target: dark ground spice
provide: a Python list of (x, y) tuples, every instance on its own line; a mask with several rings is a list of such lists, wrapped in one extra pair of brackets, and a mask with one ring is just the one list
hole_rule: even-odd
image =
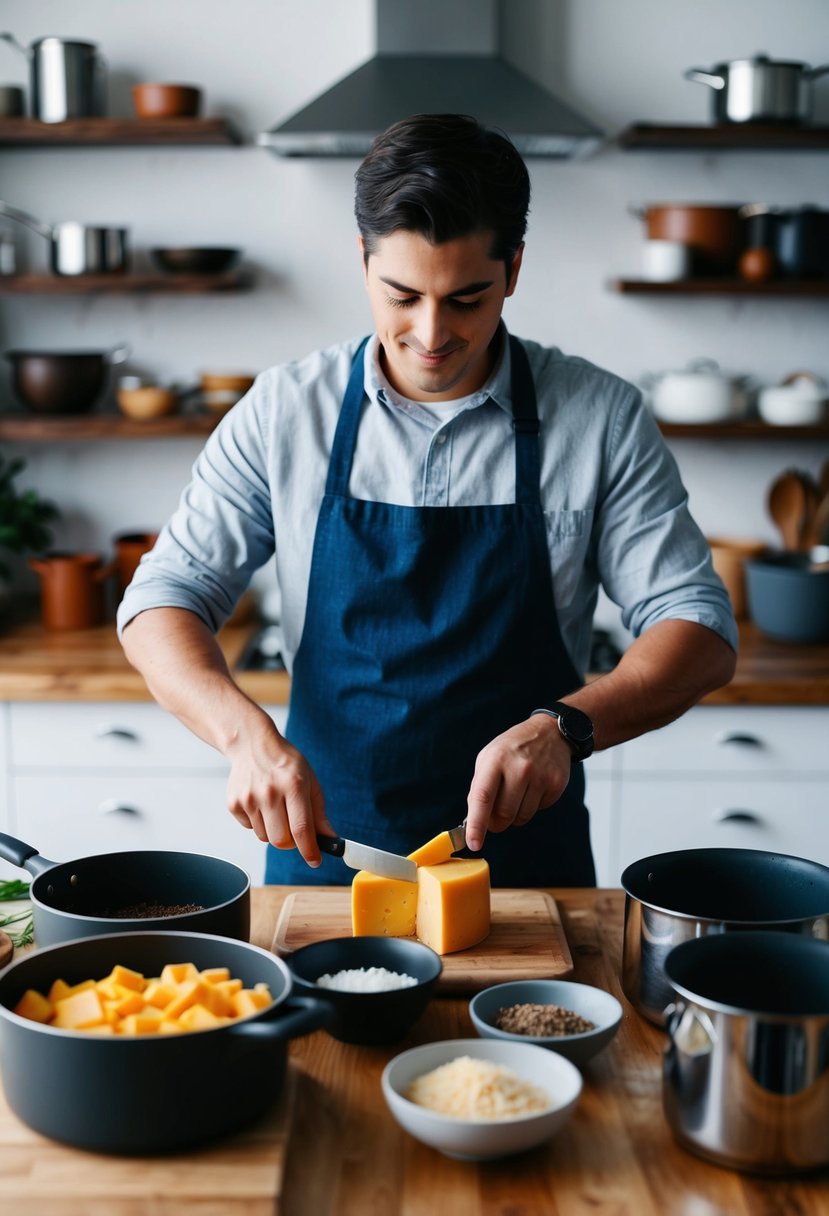
[(554, 1004), (525, 1003), (499, 1009), (494, 1020), (495, 1027), (508, 1033), (532, 1036), (562, 1036), (582, 1033), (595, 1029), (595, 1024), (573, 1011)]
[(204, 910), (204, 906), (195, 904), (174, 904), (166, 905), (151, 903), (145, 901), (110, 911), (106, 911), (102, 915), (115, 919), (146, 919), (170, 917)]

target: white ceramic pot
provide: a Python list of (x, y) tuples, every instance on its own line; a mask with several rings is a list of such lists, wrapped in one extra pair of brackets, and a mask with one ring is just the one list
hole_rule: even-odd
[(713, 360), (700, 359), (692, 361), (684, 370), (644, 376), (642, 380), (643, 387), (649, 392), (651, 407), (656, 417), (663, 421), (684, 424), (700, 424), (733, 421), (745, 416), (748, 404), (744, 377), (728, 376)]
[(758, 412), (762, 420), (771, 425), (812, 425), (821, 423), (826, 419), (829, 405), (829, 386), (811, 373), (792, 373), (781, 384), (764, 388), (758, 393), (757, 404)]

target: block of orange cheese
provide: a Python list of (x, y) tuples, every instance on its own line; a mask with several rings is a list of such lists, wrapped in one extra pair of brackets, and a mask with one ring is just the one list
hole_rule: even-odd
[(444, 831), (440, 833), (408, 855), (410, 860), (415, 861), (418, 866), (435, 865), (449, 860), (453, 851), (453, 846), (448, 832)]
[(386, 878), (361, 870), (354, 877), (351, 890), (352, 932), (354, 936), (373, 935), (399, 937), (409, 937), (415, 935), (418, 895), (418, 884)]
[(418, 871), (418, 889), (416, 931), (418, 939), (442, 955), (466, 949), (482, 941), (490, 932), (490, 880), (488, 863), (483, 859), (457, 859), (453, 858), (440, 864), (419, 866)]

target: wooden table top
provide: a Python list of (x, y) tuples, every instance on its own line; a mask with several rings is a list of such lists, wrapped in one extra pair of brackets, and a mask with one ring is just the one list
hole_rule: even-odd
[[(151, 701), (142, 677), (127, 663), (111, 622), (94, 629), (68, 632), (50, 632), (32, 620), (0, 630), (0, 701)], [(829, 644), (804, 646), (775, 642), (763, 636), (752, 624), (742, 623), (736, 674), (730, 684), (705, 698), (702, 704), (829, 705)], [(261, 704), (287, 704), (290, 694), (290, 679), (285, 672), (233, 672), (243, 690)], [(255, 626), (239, 626), (225, 628), (218, 636), (232, 671), (236, 667)]]
[[(530, 1216), (599, 1216), (755, 1216), (759, 1213), (816, 1216), (829, 1210), (829, 1173), (810, 1178), (779, 1180), (756, 1178), (707, 1163), (679, 1147), (666, 1124), (661, 1107), (661, 1065), (665, 1034), (638, 1016), (624, 998), (619, 985), (624, 892), (602, 890), (554, 890), (575, 965), (574, 979), (608, 989), (622, 1001), (625, 1013), (620, 1030), (606, 1050), (584, 1067), (584, 1089), (572, 1120), (554, 1140), (523, 1156), (481, 1164), (451, 1160), (410, 1137), (392, 1119), (381, 1094), (380, 1077), (387, 1060), (403, 1049), (430, 1040), (475, 1036), (465, 999), (446, 997), (433, 1000), (409, 1038), (391, 1047), (371, 1048), (342, 1045), (323, 1032), (293, 1042), (290, 1054), (296, 1074), (295, 1105), (285, 1167), (280, 1211), (288, 1216)], [(291, 888), (272, 887), (255, 890), (252, 941), (269, 947), (280, 905)]]

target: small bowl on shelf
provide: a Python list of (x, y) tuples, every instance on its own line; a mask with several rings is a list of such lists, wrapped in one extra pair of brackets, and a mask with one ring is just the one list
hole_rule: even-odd
[(202, 247), (154, 247), (149, 250), (150, 259), (163, 271), (173, 274), (221, 274), (230, 270), (238, 261), (241, 255), (240, 248), (209, 246)]
[[(441, 957), (422, 943), (409, 939), (373, 936), (326, 939), (300, 948), (285, 958), (298, 991), (326, 1001), (334, 1008), (335, 1020), (328, 1032), (339, 1041), (358, 1044), (381, 1044), (399, 1041), (410, 1031), (427, 1006), (442, 970)], [(385, 990), (347, 990), (319, 985), (320, 976), (335, 976), (344, 971), (368, 972), (372, 967), (416, 979), (416, 984)]]
[[(486, 988), (473, 997), (469, 1006), (470, 1017), (479, 1035), (503, 1042), (532, 1044), (553, 1051), (581, 1067), (606, 1047), (618, 1030), (623, 1014), (621, 1003), (608, 992), (593, 986), (565, 980), (527, 980), (504, 983)], [(529, 1034), (502, 1030), (495, 1024), (499, 1011), (517, 1005), (534, 1005), (557, 1006), (593, 1023), (595, 1028), (577, 1033)]]
[(237, 403), (253, 385), (255, 376), (245, 373), (203, 373), (200, 377), (198, 390), (200, 405), (210, 413), (224, 414)]
[(132, 86), (132, 97), (136, 117), (140, 119), (192, 118), (197, 116), (201, 107), (202, 95), (201, 90), (195, 86), (173, 83), (143, 82)]
[(179, 402), (178, 393), (173, 389), (151, 384), (127, 384), (118, 386), (116, 390), (116, 401), (119, 409), (125, 416), (134, 420), (145, 421), (169, 415), (177, 409)]
[[(453, 1158), (480, 1161), (500, 1158), (529, 1150), (551, 1139), (566, 1123), (575, 1107), (582, 1089), (582, 1079), (578, 1069), (565, 1058), (528, 1043), (500, 1042), (484, 1039), (456, 1039), (426, 1043), (395, 1056), (384, 1069), (381, 1081), (383, 1095), (393, 1116), (403, 1129), (420, 1141)], [(511, 1094), (514, 1101), (519, 1100), (526, 1084), (539, 1091), (550, 1101), (547, 1107), (500, 1118), (468, 1117), (442, 1113), (411, 1100), (407, 1095), (413, 1082), (439, 1068), (469, 1058), (470, 1084), (475, 1085), (474, 1071), (477, 1062), (505, 1068), (518, 1081), (504, 1084), (505, 1096)]]

